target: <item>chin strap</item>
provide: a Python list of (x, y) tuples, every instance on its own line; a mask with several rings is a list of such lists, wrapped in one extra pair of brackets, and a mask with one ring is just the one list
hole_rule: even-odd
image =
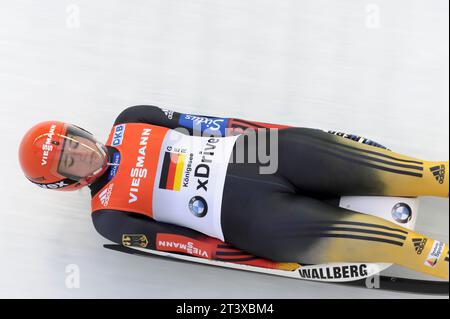
[(96, 171), (93, 172), (91, 176), (84, 178), (85, 179), (79, 181), (83, 185), (88, 185), (92, 183), (99, 177), (104, 174), (109, 167), (110, 166), (119, 166), (119, 164), (109, 162), (109, 158), (107, 155), (107, 151), (104, 145), (98, 142), (96, 144), (98, 148), (106, 160), (104, 165)]
[(108, 166), (109, 165), (104, 165), (104, 166), (95, 172), (90, 176), (83, 179), (78, 182), (83, 185), (89, 185), (91, 184), (107, 170)]
[(92, 184), (95, 180), (106, 172), (110, 165), (111, 166), (119, 166), (119, 164), (107, 162), (104, 166), (100, 168), (96, 171), (90, 176), (85, 178), (82, 180), (80, 180), (80, 184), (84, 185), (88, 185)]

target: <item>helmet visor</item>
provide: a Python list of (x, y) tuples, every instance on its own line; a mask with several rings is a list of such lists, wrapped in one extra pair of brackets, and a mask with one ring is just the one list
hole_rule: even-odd
[(102, 144), (96, 141), (92, 134), (74, 125), (67, 125), (66, 133), (60, 137), (62, 138), (61, 147), (61, 155), (58, 162), (57, 171), (59, 174), (76, 181), (80, 181), (93, 176), (103, 169), (107, 162), (107, 156), (105, 148)]

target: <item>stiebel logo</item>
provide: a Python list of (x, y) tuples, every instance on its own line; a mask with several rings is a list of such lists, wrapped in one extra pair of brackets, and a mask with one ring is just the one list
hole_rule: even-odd
[(445, 176), (445, 165), (437, 165), (439, 166), (434, 166), (430, 168), (430, 170), (437, 181), (441, 184), (445, 183), (444, 182)]
[(99, 197), (100, 201), (105, 208), (108, 205), (110, 197), (111, 197), (113, 186), (114, 188), (114, 184), (112, 183), (104, 190), (100, 193)]
[(428, 238), (413, 238), (412, 240), (415, 250), (418, 255), (421, 255), (423, 251), (428, 240), (426, 239)]
[(228, 124), (228, 118), (216, 118), (192, 115), (188, 114), (180, 114), (178, 124), (182, 127), (191, 129), (195, 132), (202, 132), (202, 133), (206, 131), (216, 136), (218, 135), (225, 136), (225, 131)]
[(186, 114), (184, 117), (185, 120), (189, 120), (193, 122), (195, 126), (201, 127), (205, 126), (206, 129), (208, 129), (216, 131), (220, 131), (224, 125), (225, 119), (221, 118), (213, 118), (190, 115)]
[(49, 154), (53, 149), (52, 140), (56, 126), (55, 124), (52, 124), (48, 133), (46, 134), (47, 136), (45, 143), (42, 146), (42, 150), (43, 152), (41, 161), (41, 165), (44, 166), (48, 163), (47, 162)]
[(298, 272), (301, 278), (306, 279), (320, 279), (324, 280), (341, 279), (348, 279), (366, 277), (368, 274), (367, 264), (362, 264), (360, 265), (352, 265), (336, 266), (332, 266), (316, 268), (299, 268)]

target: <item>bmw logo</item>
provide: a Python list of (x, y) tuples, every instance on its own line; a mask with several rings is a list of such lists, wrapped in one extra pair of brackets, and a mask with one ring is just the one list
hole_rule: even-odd
[(208, 206), (206, 201), (203, 197), (199, 196), (195, 196), (189, 200), (189, 208), (192, 214), (198, 217), (203, 217), (207, 214)]
[(392, 216), (394, 220), (400, 223), (405, 224), (409, 222), (411, 220), (412, 216), (412, 210), (410, 206), (405, 203), (398, 203), (393, 207), (392, 212)]

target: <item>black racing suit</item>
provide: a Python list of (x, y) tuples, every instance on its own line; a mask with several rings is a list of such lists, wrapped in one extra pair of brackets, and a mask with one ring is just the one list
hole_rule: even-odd
[[(345, 137), (315, 129), (295, 127), (290, 127), (278, 130), (278, 170), (272, 174), (259, 174), (260, 162), (229, 163), (223, 192), (221, 221), (225, 242), (251, 254), (280, 262), (295, 262), (309, 264), (332, 262), (396, 262), (420, 271), (419, 266), (410, 265), (403, 260), (413, 258), (415, 254), (409, 253), (396, 260), (396, 248), (410, 246), (407, 238), (414, 233), (376, 217), (340, 208), (338, 204), (339, 197), (344, 195), (403, 196), (431, 195), (448, 197), (448, 177), (443, 184), (438, 183), (430, 168), (438, 166), (448, 168), (448, 162), (427, 162), (392, 152), (369, 140), (359, 143), (353, 134)], [(101, 235), (119, 244), (123, 233), (144, 233), (149, 239), (149, 248), (154, 248), (155, 235), (160, 232), (169, 232), (195, 238), (206, 236), (190, 229), (160, 222), (133, 213), (104, 211), (93, 212), (92, 216), (95, 227)], [(114, 124), (141, 122), (177, 129), (179, 113), (172, 112), (170, 118), (160, 108), (152, 106), (135, 106), (126, 109), (119, 115)], [(90, 186), (93, 197), (107, 182), (106, 173)], [(257, 128), (263, 126), (241, 119), (238, 126)], [(246, 143), (248, 152), (257, 152), (258, 143)], [(241, 135), (239, 139), (246, 139), (245, 135)]]

